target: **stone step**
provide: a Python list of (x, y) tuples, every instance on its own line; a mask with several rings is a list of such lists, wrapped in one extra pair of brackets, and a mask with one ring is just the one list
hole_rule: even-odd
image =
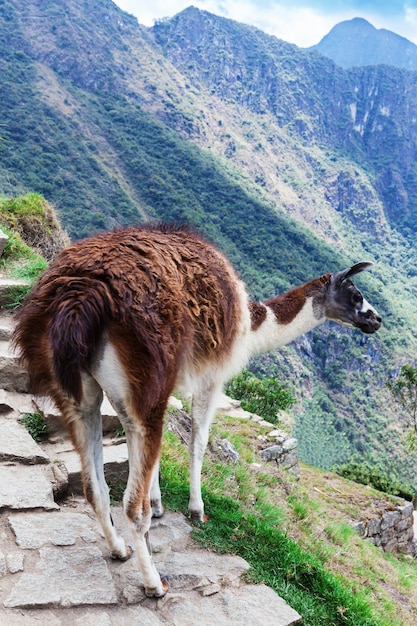
[(51, 465), (36, 465), (32, 466), (20, 464), (6, 463), (0, 463), (0, 510), (6, 509), (15, 510), (45, 509), (48, 510), (57, 509), (60, 507), (55, 503), (52, 486), (54, 481)]
[(28, 374), (19, 364), (18, 359), (18, 355), (12, 350), (8, 341), (0, 341), (0, 389), (13, 392), (24, 393), (28, 393)]
[[(103, 462), (106, 481), (109, 487), (115, 489), (119, 490), (126, 485), (128, 474), (128, 455), (126, 442), (122, 442), (117, 445), (112, 444), (114, 440), (105, 439), (103, 447)], [(81, 466), (79, 454), (73, 450), (69, 442), (65, 442), (59, 446), (46, 447), (52, 458), (60, 461), (65, 467), (68, 474), (68, 494), (83, 495), (83, 490), (81, 474)], [(66, 450), (62, 447), (66, 445)]]
[(19, 279), (15, 280), (12, 279), (0, 278), (0, 307), (6, 307), (15, 305), (17, 301), (17, 295), (20, 295), (22, 291), (22, 288), (27, 288), (31, 285), (28, 281)]
[[(96, 521), (83, 501), (75, 499), (70, 506), (62, 507), (59, 511), (28, 513), (9, 512), (6, 520), (7, 524), (0, 538), (0, 623), (9, 625), (60, 624), (121, 626), (135, 623), (153, 626), (168, 624), (195, 625), (196, 615), (201, 626), (240, 624), (248, 624), (248, 614), (252, 626), (263, 626), (266, 622), (279, 626), (290, 626), (300, 623), (300, 616), (269, 588), (264, 585), (247, 584), (242, 577), (249, 568), (248, 563), (238, 556), (220, 555), (196, 548), (190, 538), (192, 528), (184, 516), (177, 513), (167, 513), (162, 519), (153, 521), (150, 533), (154, 560), (159, 572), (169, 574), (170, 584), (169, 596), (159, 601), (146, 599), (135, 557), (124, 563), (112, 561)], [(127, 542), (133, 545), (133, 537), (119, 506), (112, 510), (115, 524)]]
[(0, 462), (10, 462), (21, 463), (26, 465), (45, 464), (50, 462), (49, 457), (35, 441), (25, 428), (13, 419), (0, 418)]
[(3, 310), (0, 314), (0, 341), (9, 341), (14, 327), (14, 319), (12, 313), (7, 313)]

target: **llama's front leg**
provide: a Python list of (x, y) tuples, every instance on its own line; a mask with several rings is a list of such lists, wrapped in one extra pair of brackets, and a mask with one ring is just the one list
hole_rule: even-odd
[(195, 521), (206, 522), (208, 519), (204, 512), (204, 505), (201, 493), (201, 474), (204, 454), (207, 446), (210, 428), (211, 423), (214, 417), (221, 388), (211, 385), (206, 389), (194, 394), (192, 404), (192, 428), (190, 446), (190, 490), (189, 511), (191, 519)]
[(163, 516), (164, 510), (162, 503), (160, 487), (159, 482), (159, 475), (160, 465), (159, 459), (154, 468), (152, 478), (150, 494), (150, 498), (152, 511), (152, 517), (159, 518)]

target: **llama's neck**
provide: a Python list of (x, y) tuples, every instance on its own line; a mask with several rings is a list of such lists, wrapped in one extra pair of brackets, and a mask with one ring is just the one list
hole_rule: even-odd
[(250, 348), (252, 354), (260, 353), (286, 345), (298, 337), (324, 322), (326, 318), (323, 307), (317, 297), (306, 294), (302, 287), (263, 303), (250, 303), (250, 309), (252, 322)]

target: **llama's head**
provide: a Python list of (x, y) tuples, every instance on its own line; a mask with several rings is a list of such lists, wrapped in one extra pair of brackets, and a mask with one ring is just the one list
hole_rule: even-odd
[(326, 305), (326, 318), (345, 325), (359, 328), (362, 332), (370, 334), (375, 332), (381, 327), (381, 318), (377, 312), (366, 300), (361, 293), (354, 285), (350, 279), (353, 276), (372, 267), (373, 263), (367, 262), (362, 262), (356, 264), (349, 268), (331, 275)]

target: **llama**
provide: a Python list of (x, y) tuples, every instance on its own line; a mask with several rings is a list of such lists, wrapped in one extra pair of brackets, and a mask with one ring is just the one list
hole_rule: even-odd
[(185, 227), (147, 225), (104, 233), (81, 241), (63, 250), (45, 271), (17, 314), (13, 340), (29, 373), (32, 392), (52, 396), (81, 459), (85, 497), (94, 509), (113, 557), (126, 561), (134, 551), (116, 532), (111, 517), (108, 489), (104, 477), (102, 455), (101, 405), (104, 391), (116, 411), (125, 430), (129, 457), (129, 476), (123, 500), (124, 511), (134, 531), (134, 545), (147, 596), (162, 597), (168, 589), (168, 580), (158, 574), (150, 553), (148, 535), (152, 515), (161, 516), (163, 512), (158, 475), (164, 415), (168, 399), (174, 388), (192, 393), (192, 431), (190, 447), (190, 515), (195, 520), (206, 521), (201, 493), (201, 468), (211, 423), (224, 382), (243, 368), (251, 355), (282, 346), (329, 319), (373, 334), (381, 326), (381, 319), (351, 282), (350, 277), (370, 267), (373, 263), (363, 262), (343, 271), (324, 275), (263, 303), (250, 301), (245, 286), (226, 257), (200, 235)]

